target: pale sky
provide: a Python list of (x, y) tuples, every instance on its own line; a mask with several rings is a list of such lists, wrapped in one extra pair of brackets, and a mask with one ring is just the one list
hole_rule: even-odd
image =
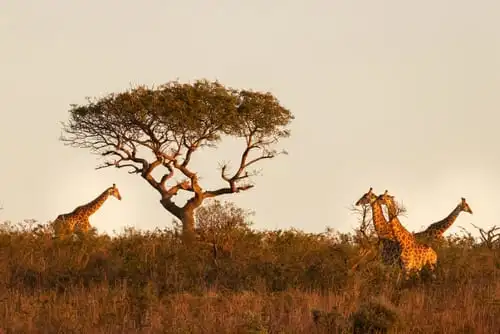
[[(54, 1), (1, 0), (0, 5), (0, 111), (0, 189), (0, 220), (36, 219), (44, 223), (93, 199), (112, 183), (116, 183), (124, 200), (111, 199), (89, 220), (101, 232), (121, 231), (125, 225), (143, 229), (171, 226), (172, 216), (159, 204), (159, 195), (141, 178), (116, 169), (94, 170), (100, 161), (87, 150), (66, 147), (58, 140), (71, 103), (85, 103), (84, 98), (122, 91), (136, 84), (157, 85), (176, 79), (187, 83), (204, 77), (237, 88), (272, 92), (295, 116), (291, 138), (280, 143), (290, 154), (260, 164), (264, 174), (255, 179), (256, 187), (244, 193), (219, 197), (256, 212), (254, 226), (259, 229), (294, 228), (319, 233), (329, 226), (345, 232), (356, 226), (356, 219), (347, 208), (372, 186), (378, 194), (387, 189), (408, 207), (408, 217), (401, 220), (411, 232), (447, 216), (464, 196), (475, 214), (462, 213), (448, 233), (459, 232), (458, 225), (471, 229), (470, 222), (485, 228), (498, 223), (497, 190), (500, 186), (499, 116), (500, 96), (500, 2), (496, 0), (386, 1), (320, 1), (264, 0), (242, 1), (191, 0), (175, 1)], [(204, 155), (195, 161), (205, 189), (225, 185), (218, 177), (218, 160), (237, 161), (241, 151), (239, 145), (224, 145), (220, 150)]]

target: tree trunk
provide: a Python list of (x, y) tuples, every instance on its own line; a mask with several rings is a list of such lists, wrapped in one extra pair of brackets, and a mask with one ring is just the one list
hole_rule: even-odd
[(195, 223), (194, 210), (190, 210), (185, 208), (182, 211), (180, 219), (182, 223), (183, 229), (182, 237), (184, 242), (189, 243), (195, 240)]
[(162, 199), (160, 201), (164, 208), (173, 215), (181, 221), (182, 227), (183, 241), (188, 242), (195, 240), (195, 209), (201, 205), (202, 201), (197, 200), (195, 201), (191, 199), (184, 207), (179, 207), (175, 204), (169, 199)]
[(195, 240), (195, 216), (194, 214), (196, 209), (201, 206), (205, 197), (201, 189), (197, 183), (196, 175), (194, 175), (192, 179), (193, 187), (195, 193), (193, 197), (189, 199), (183, 207), (176, 205), (172, 200), (173, 195), (165, 190), (164, 188), (156, 188), (162, 196), (161, 203), (164, 208), (180, 220), (183, 226), (183, 241), (188, 242)]

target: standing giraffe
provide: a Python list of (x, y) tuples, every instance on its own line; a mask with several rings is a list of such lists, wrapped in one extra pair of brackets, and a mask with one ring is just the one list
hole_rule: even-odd
[[(434, 271), (437, 261), (437, 253), (430, 247), (417, 241), (412, 233), (408, 232), (401, 224), (396, 215), (390, 219), (389, 224), (401, 248), (401, 256), (400, 254), (402, 268), (406, 279), (409, 278), (410, 274), (415, 271), (418, 274), (425, 265), (429, 265), (430, 269)], [(375, 200), (376, 203), (383, 204), (389, 209), (394, 207), (394, 196), (389, 195), (387, 190)]]
[(401, 251), (401, 249), (396, 239), (392, 230), (388, 224), (383, 212), (381, 204), (376, 201), (378, 196), (373, 193), (373, 188), (370, 187), (369, 191), (362, 196), (355, 204), (356, 206), (363, 205), (370, 205), (372, 210), (372, 218), (377, 235), (382, 246), (382, 250), (381, 255), (383, 263), (387, 265), (392, 265), (398, 263)]
[[(471, 214), (473, 213), (465, 199), (462, 197), (460, 202), (457, 206), (447, 217), (440, 221), (436, 222), (432, 224), (425, 230), (417, 233), (413, 233), (414, 237), (420, 242), (428, 245), (428, 242), (435, 240), (439, 240), (447, 229), (452, 225), (462, 211), (467, 212)], [(386, 206), (388, 210), (389, 220), (397, 216), (398, 214), (398, 207), (394, 200), (394, 196), (386, 196)]]
[(441, 239), (445, 231), (454, 223), (458, 216), (462, 211), (470, 214), (474, 214), (473, 213), (468, 204), (465, 198), (462, 197), (460, 202), (457, 206), (447, 217), (440, 221), (436, 222), (432, 224), (425, 230), (414, 234), (417, 239), (422, 242), (428, 242), (433, 240), (437, 240)]
[(120, 200), (121, 200), (121, 196), (115, 184), (107, 189), (96, 198), (88, 203), (77, 207), (70, 213), (64, 214), (60, 214), (52, 224), (56, 235), (60, 237), (74, 233), (76, 231), (87, 233), (90, 227), (89, 217), (97, 211), (103, 204), (109, 196), (113, 196)]

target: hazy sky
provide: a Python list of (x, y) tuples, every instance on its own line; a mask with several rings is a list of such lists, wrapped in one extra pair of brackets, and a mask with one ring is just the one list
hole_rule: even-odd
[[(88, 150), (66, 147), (58, 140), (71, 103), (84, 103), (86, 97), (121, 91), (137, 84), (156, 85), (177, 79), (184, 82), (202, 78), (219, 81), (227, 86), (273, 92), (295, 115), (291, 138), (281, 143), (291, 154), (262, 163), (263, 175), (255, 179), (256, 187), (245, 193), (219, 197), (256, 212), (255, 227), (269, 229), (294, 227), (312, 232), (321, 232), (327, 225), (346, 232), (356, 225), (356, 219), (347, 208), (372, 186), (379, 193), (387, 189), (408, 208), (408, 217), (401, 221), (412, 231), (446, 216), (465, 196), (475, 215), (462, 214), (449, 232), (459, 232), (458, 226), (470, 227), (470, 223), (485, 227), (498, 224), (497, 191), (500, 186), (499, 120), (500, 92), (500, 1), (426, 1), (306, 1), (278, 0), (228, 1), (207, 0), (161, 1), (54, 1), (4, 1), (0, 1), (0, 116), (0, 202), (4, 208), (0, 220), (18, 221), (34, 218), (44, 223), (89, 201), (115, 181), (124, 200), (110, 199), (90, 220), (100, 231), (121, 230), (125, 225), (144, 229), (171, 226), (172, 216), (160, 206), (158, 194), (139, 176), (127, 174), (124, 170), (93, 170), (99, 162)], [(236, 161), (242, 150), (236, 145), (229, 145), (195, 161), (206, 188), (224, 185), (218, 178), (218, 160)]]

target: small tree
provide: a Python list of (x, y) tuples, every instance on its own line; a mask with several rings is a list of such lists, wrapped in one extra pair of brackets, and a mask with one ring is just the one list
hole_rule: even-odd
[[(138, 174), (160, 193), (162, 206), (182, 222), (184, 234), (189, 235), (194, 232), (194, 212), (206, 199), (247, 190), (254, 187), (250, 180), (258, 171), (248, 169), (261, 160), (274, 158), (278, 153), (273, 147), (280, 139), (288, 137), (290, 133), (287, 127), (294, 117), (272, 94), (227, 88), (219, 83), (201, 80), (191, 84), (170, 82), (154, 89), (141, 86), (122, 93), (108, 95), (102, 98), (87, 98), (86, 105), (71, 105), (69, 121), (63, 124), (63, 142), (74, 147), (87, 148), (107, 159), (96, 169), (109, 167), (128, 168), (130, 173)], [(236, 170), (230, 174), (227, 165), (221, 165), (221, 178), (228, 185), (212, 190), (205, 190), (201, 187), (197, 173), (190, 166), (191, 157), (203, 147), (215, 148), (225, 135), (243, 139), (245, 145)], [(179, 190), (192, 193), (185, 205), (180, 206), (173, 201)], [(154, 178), (152, 172), (161, 166), (165, 173), (159, 178)], [(178, 172), (186, 179), (174, 183), (173, 177)]]
[[(359, 244), (361, 247), (365, 247), (373, 238), (376, 234), (373, 222), (372, 215), (372, 210), (371, 205), (365, 204), (360, 207), (354, 206), (356, 205), (352, 205), (347, 209), (358, 218), (358, 226), (355, 230), (355, 242)], [(407, 217), (407, 210), (402, 202), (395, 201), (396, 209), (395, 213), (397, 217)], [(383, 210), (387, 220), (389, 217), (389, 213), (386, 207), (383, 205)]]
[(233, 248), (236, 242), (242, 238), (250, 229), (251, 223), (248, 218), (254, 213), (243, 209), (230, 202), (221, 202), (216, 199), (208, 202), (208, 204), (201, 207), (196, 211), (197, 229), (200, 239), (213, 245), (215, 252), (219, 249), (230, 252)]
[(486, 230), (473, 224), (470, 224), (479, 231), (480, 235), (481, 244), (485, 246), (490, 249), (494, 248), (496, 244), (500, 245), (500, 226), (495, 226), (497, 225), (492, 226), (489, 230)]

